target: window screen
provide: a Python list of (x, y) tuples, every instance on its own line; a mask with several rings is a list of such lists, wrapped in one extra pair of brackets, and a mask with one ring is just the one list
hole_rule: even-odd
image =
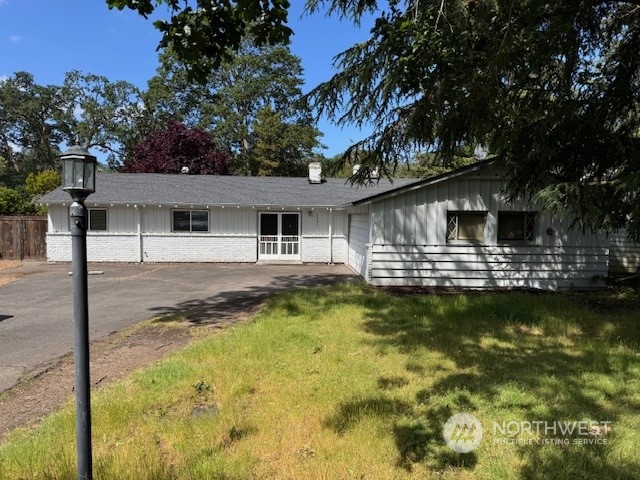
[(88, 209), (88, 231), (107, 231), (107, 209)]

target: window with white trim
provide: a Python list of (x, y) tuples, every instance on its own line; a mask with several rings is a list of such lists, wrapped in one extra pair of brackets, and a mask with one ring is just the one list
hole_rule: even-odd
[(484, 242), (484, 232), (486, 220), (486, 212), (447, 212), (447, 241), (459, 241), (480, 242)]
[(535, 220), (538, 212), (498, 212), (498, 241), (521, 241), (532, 242), (535, 238)]
[(172, 210), (172, 231), (177, 232), (209, 232), (209, 212), (206, 210)]
[(99, 209), (89, 208), (88, 211), (88, 231), (107, 231), (108, 227), (107, 226), (107, 209)]

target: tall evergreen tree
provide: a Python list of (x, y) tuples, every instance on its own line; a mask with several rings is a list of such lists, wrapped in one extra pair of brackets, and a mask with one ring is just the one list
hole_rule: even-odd
[[(369, 160), (383, 167), (396, 164), (403, 154), (413, 155), (417, 149), (433, 151), (449, 162), (458, 146), (486, 145), (490, 153), (503, 161), (508, 171), (508, 193), (511, 197), (532, 196), (550, 207), (575, 210), (583, 227), (613, 229), (626, 226), (629, 234), (640, 241), (640, 2), (636, 0), (611, 1), (595, 0), (518, 1), (506, 0), (306, 0), (309, 12), (323, 10), (358, 23), (366, 12), (377, 16), (369, 39), (346, 50), (336, 59), (337, 74), (309, 95), (313, 106), (339, 123), (373, 124), (374, 133), (352, 147), (377, 153)], [(248, 26), (241, 19), (265, 15), (260, 39), (287, 40), (289, 33), (282, 27), (290, 3), (285, 0), (273, 2), (205, 0), (196, 9), (184, 8), (176, 0), (167, 0), (175, 12), (171, 20), (162, 25), (165, 43), (180, 43), (185, 17), (210, 19), (217, 6), (237, 16), (238, 22), (227, 25), (233, 33), (228, 40), (219, 34), (206, 49), (198, 41), (184, 42), (184, 59), (192, 65), (201, 59), (216, 62), (226, 48), (236, 49)], [(145, 15), (153, 10), (153, 0), (106, 0), (112, 6), (135, 8)], [(270, 14), (278, 12), (276, 23)]]
[(313, 148), (319, 145), (318, 138), (320, 134), (316, 128), (310, 110), (302, 99), (302, 69), (299, 58), (295, 56), (284, 46), (257, 47), (247, 40), (242, 43), (240, 51), (230, 59), (222, 62), (220, 68), (210, 73), (203, 83), (194, 83), (187, 74), (183, 66), (171, 52), (161, 56), (161, 63), (156, 76), (150, 80), (145, 100), (147, 114), (157, 119), (175, 119), (188, 125), (200, 128), (212, 133), (217, 144), (231, 153), (234, 172), (244, 174), (256, 174), (253, 150), (260, 138), (256, 129), (259, 113), (267, 110), (277, 113), (284, 130), (296, 129), (299, 134), (298, 146), (290, 145), (295, 151), (295, 158), (308, 156)]

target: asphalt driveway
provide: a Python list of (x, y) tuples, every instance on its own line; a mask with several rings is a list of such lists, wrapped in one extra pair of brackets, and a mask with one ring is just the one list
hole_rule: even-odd
[[(278, 290), (351, 280), (356, 278), (349, 268), (343, 265), (266, 265), (244, 264), (92, 264), (88, 269), (96, 274), (89, 275), (89, 306), (90, 340), (97, 340), (113, 332), (163, 313), (188, 311), (192, 322), (222, 320), (245, 302), (253, 303), (267, 294)], [(73, 343), (72, 282), (69, 264), (26, 263), (16, 269), (6, 270), (1, 273), (24, 274), (22, 278), (0, 287), (0, 392), (10, 388), (25, 374), (38, 369), (72, 350)]]

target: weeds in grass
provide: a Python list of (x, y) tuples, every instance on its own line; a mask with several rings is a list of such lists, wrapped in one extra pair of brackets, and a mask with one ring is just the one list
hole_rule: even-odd
[[(253, 321), (204, 339), (164, 361), (93, 395), (95, 478), (175, 479), (245, 479), (249, 478), (328, 479), (363, 478), (561, 479), (640, 478), (640, 463), (635, 452), (640, 441), (640, 318), (636, 294), (477, 294), (398, 296), (362, 286), (345, 285), (328, 288), (309, 289), (276, 295)], [(0, 449), (0, 478), (72, 478), (74, 469), (73, 411), (70, 406), (35, 429), (16, 431)], [(549, 435), (528, 435), (534, 445), (507, 444), (492, 426), (495, 422), (601, 421), (610, 421), (610, 431), (596, 433), (607, 443), (558, 445), (536, 443)], [(442, 428), (452, 413), (472, 412), (484, 425), (484, 438), (478, 449), (464, 455), (450, 450), (442, 439)]]

